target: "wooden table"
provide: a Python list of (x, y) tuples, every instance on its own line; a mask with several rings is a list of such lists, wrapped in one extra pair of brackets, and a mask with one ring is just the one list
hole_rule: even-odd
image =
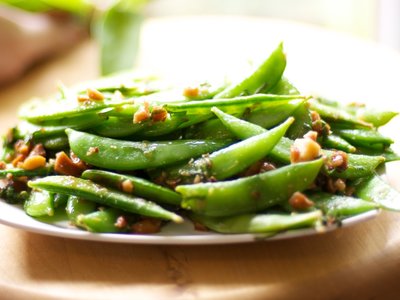
[[(372, 220), (329, 233), (287, 240), (242, 244), (206, 246), (153, 246), (105, 243), (66, 239), (30, 233), (0, 225), (0, 299), (294, 299), (394, 299), (400, 290), (398, 282), (400, 274), (400, 214), (383, 213)], [(203, 17), (199, 18), (151, 20), (145, 26), (142, 47), (141, 63), (142, 67), (186, 77), (195, 70), (196, 75), (215, 73), (223, 67), (228, 72), (245, 57), (266, 57), (264, 49), (280, 39), (284, 40), (288, 56), (288, 76), (305, 90), (310, 87), (336, 98), (359, 101), (374, 101), (375, 105), (387, 105), (399, 110), (400, 95), (397, 91), (400, 66), (400, 55), (391, 50), (335, 33), (304, 25), (275, 20)], [(42, 65), (34, 68), (21, 80), (0, 90), (1, 107), (0, 118), (2, 132), (17, 121), (15, 115), (18, 105), (31, 96), (45, 96), (55, 91), (55, 81), (61, 80), (67, 85), (97, 76), (97, 52), (94, 42), (85, 41), (70, 52), (54, 58)], [(393, 185), (400, 189), (398, 165), (388, 167), (388, 178)]]

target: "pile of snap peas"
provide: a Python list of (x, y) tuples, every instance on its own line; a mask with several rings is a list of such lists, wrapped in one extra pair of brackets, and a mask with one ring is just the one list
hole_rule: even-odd
[(0, 160), (0, 197), (10, 204), (21, 204), (28, 215), (41, 220), (51, 220), (62, 215), (72, 226), (95, 233), (117, 233), (148, 234), (157, 233), (168, 223), (192, 222), (196, 230), (208, 230), (225, 234), (248, 233), (276, 234), (283, 231), (308, 227), (318, 230), (352, 216), (372, 210), (382, 209), (400, 211), (400, 193), (388, 185), (378, 174), (386, 162), (399, 160), (400, 156), (392, 150), (393, 139), (381, 134), (379, 128), (396, 116), (396, 112), (373, 109), (359, 103), (345, 104), (314, 96), (302, 95), (284, 75), (287, 58), (280, 43), (273, 52), (257, 67), (234, 82), (215, 83), (201, 82), (189, 87), (172, 86), (157, 77), (126, 74), (108, 77), (69, 88), (60, 85), (58, 94), (48, 99), (31, 100), (22, 106), (19, 112), (20, 121), (4, 135)]

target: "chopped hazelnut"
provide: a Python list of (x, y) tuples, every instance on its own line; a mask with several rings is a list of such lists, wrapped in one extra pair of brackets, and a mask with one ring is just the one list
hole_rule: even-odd
[(141, 233), (145, 234), (156, 233), (160, 231), (161, 227), (161, 220), (152, 218), (145, 218), (133, 224), (131, 228), (134, 233)]
[(88, 88), (87, 91), (87, 96), (91, 99), (96, 101), (100, 101), (104, 100), (104, 96), (101, 92), (96, 89), (92, 88)]
[(97, 147), (89, 147), (89, 148), (86, 154), (88, 156), (95, 154), (99, 152), (99, 148)]
[(136, 111), (133, 117), (133, 123), (140, 123), (150, 118), (149, 104), (146, 100), (143, 105)]
[(300, 192), (296, 192), (290, 197), (289, 202), (289, 203), (293, 209), (298, 210), (304, 210), (313, 206), (314, 204), (314, 202), (310, 200), (307, 196)]
[(301, 139), (296, 139), (293, 144), (291, 148), (291, 154), (290, 158), (292, 163), (310, 161), (320, 156), (321, 154), (321, 149), (320, 145), (316, 142), (309, 138), (305, 138)]
[(6, 169), (7, 166), (5, 162), (4, 161), (0, 161), (0, 170), (2, 170)]
[(154, 106), (151, 114), (151, 118), (154, 122), (165, 121), (168, 115), (168, 113), (163, 107), (159, 106)]
[(40, 155), (32, 155), (34, 156), (30, 156), (25, 159), (22, 165), (22, 168), (26, 170), (32, 170), (43, 167), (46, 165), (46, 158)]
[(90, 101), (90, 99), (88, 95), (78, 95), (77, 98), (78, 102), (85, 102)]
[(68, 155), (64, 152), (63, 151), (56, 154), (56, 158), (55, 162), (54, 167), (55, 172), (60, 173), (58, 174), (77, 176), (75, 177), (80, 177), (81, 173), (85, 170), (78, 165), (79, 164), (74, 164)]
[(183, 92), (183, 95), (186, 97), (190, 98), (194, 98), (198, 97), (200, 92), (198, 87), (186, 87)]
[(129, 180), (124, 180), (121, 184), (121, 189), (123, 192), (131, 194), (133, 192), (134, 188), (134, 187), (133, 183)]

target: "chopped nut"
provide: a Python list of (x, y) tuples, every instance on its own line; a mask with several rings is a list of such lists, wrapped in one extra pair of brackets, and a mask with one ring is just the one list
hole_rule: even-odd
[(333, 184), (337, 191), (342, 192), (344, 192), (346, 189), (346, 184), (344, 180), (339, 178), (335, 180)]
[(22, 154), (18, 154), (12, 161), (11, 164), (15, 167), (17, 167), (18, 163), (23, 162), (25, 160), (26, 156)]
[(99, 152), (99, 148), (97, 147), (89, 147), (89, 148), (86, 154), (88, 156), (95, 154)]
[(101, 92), (96, 89), (92, 88), (88, 88), (87, 91), (87, 96), (91, 99), (96, 101), (100, 101), (104, 100), (104, 96)]
[(317, 141), (318, 133), (319, 132), (314, 131), (310, 131), (308, 132), (302, 137), (307, 138), (308, 138), (314, 141)]
[(88, 167), (88, 165), (78, 157), (77, 157), (73, 151), (70, 151), (70, 159), (72, 160), (73, 164), (74, 164), (79, 168), (83, 170), (86, 170)]
[(40, 143), (41, 144), (36, 144), (30, 152), (28, 156), (28, 157), (33, 156), (37, 156), (37, 155), (41, 156), (46, 157), (46, 152), (42, 144)]
[(74, 164), (68, 155), (64, 152), (63, 151), (56, 154), (56, 158), (55, 162), (54, 167), (55, 172), (65, 175), (71, 175), (76, 177), (80, 177), (81, 174), (84, 170), (78, 164)]
[(90, 101), (90, 99), (88, 95), (78, 95), (77, 98), (78, 102), (86, 102)]
[(321, 154), (321, 149), (320, 145), (316, 142), (309, 138), (305, 138), (301, 139), (296, 139), (293, 144), (291, 148), (291, 153), (290, 158), (292, 163), (310, 161), (320, 156)]
[(149, 104), (146, 100), (143, 105), (136, 111), (133, 117), (133, 123), (140, 123), (150, 118)]
[(26, 144), (23, 140), (19, 140), (14, 144), (14, 148), (17, 153), (26, 156), (29, 154), (30, 150), (30, 146)]
[(199, 174), (195, 174), (197, 175), (194, 177), (193, 183), (196, 184), (201, 182), (201, 176)]
[(130, 180), (126, 179), (128, 180), (124, 180), (121, 184), (121, 190), (126, 193), (130, 193), (131, 195), (132, 191), (133, 193), (134, 187), (133, 183)]
[(0, 161), (0, 170), (2, 170), (6, 169), (7, 166), (5, 162), (4, 161)]
[(330, 169), (337, 169), (340, 171), (347, 169), (348, 165), (348, 154), (342, 151), (335, 151), (330, 157), (326, 163), (327, 167)]
[(194, 98), (198, 97), (200, 92), (198, 87), (186, 87), (183, 92), (183, 95), (186, 97), (190, 98)]
[(296, 192), (290, 197), (289, 202), (289, 203), (293, 209), (298, 210), (304, 210), (313, 206), (314, 204), (314, 202), (310, 200), (307, 196), (300, 192)]
[(131, 228), (134, 233), (141, 233), (145, 234), (156, 233), (160, 231), (161, 227), (161, 220), (152, 218), (145, 218), (133, 224)]
[(315, 111), (311, 111), (310, 114), (311, 112), (311, 119), (313, 122), (316, 121), (321, 120), (319, 113)]
[(154, 106), (151, 114), (151, 118), (154, 122), (165, 121), (168, 115), (168, 113), (163, 107), (159, 106)]
[(208, 228), (204, 225), (198, 222), (193, 222), (194, 228), (194, 229), (198, 231), (202, 231), (204, 232), (208, 231)]
[(126, 216), (119, 216), (116, 221), (114, 225), (116, 225), (114, 226), (120, 229), (122, 229), (128, 226), (128, 223), (125, 217)]
[(38, 168), (43, 167), (46, 165), (46, 158), (40, 155), (32, 155), (34, 156), (30, 156), (25, 159), (22, 165), (22, 168), (26, 170), (33, 170)]

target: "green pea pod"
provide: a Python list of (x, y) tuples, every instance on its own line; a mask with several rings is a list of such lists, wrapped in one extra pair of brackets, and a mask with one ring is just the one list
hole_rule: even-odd
[(69, 147), (69, 144), (68, 139), (63, 133), (63, 136), (59, 136), (49, 137), (42, 139), (37, 139), (36, 142), (41, 143), (42, 143), (45, 148), (47, 149), (56, 151), (65, 149)]
[[(191, 161), (183, 166), (173, 167), (162, 172), (162, 177), (166, 183), (170, 182), (182, 184), (191, 183), (198, 181), (222, 180), (230, 177), (242, 171), (267, 155), (276, 144), (282, 137), (293, 122), (293, 118), (289, 118), (286, 122), (271, 130), (234, 144), (193, 161)], [(214, 107), (212, 111), (217, 115), (223, 112)]]
[(79, 197), (90, 200), (99, 204), (109, 206), (129, 212), (135, 213), (141, 215), (164, 219), (167, 220), (171, 220), (177, 223), (181, 223), (183, 221), (181, 217), (174, 213), (168, 211), (153, 202), (144, 200), (145, 199), (130, 196), (120, 192), (110, 189), (104, 187), (87, 180), (70, 176), (48, 176), (33, 181), (29, 181), (28, 185), (33, 188), (37, 188), (49, 191), (55, 193), (62, 193)]
[(230, 142), (226, 141), (183, 140), (154, 142), (136, 142), (124, 141), (101, 137), (94, 135), (69, 129), (66, 130), (72, 151), (82, 160), (94, 166), (102, 168), (117, 170), (132, 170), (152, 168), (164, 166), (197, 157), (203, 154), (211, 152), (226, 146)]
[(304, 137), (303, 136), (312, 129), (312, 124), (310, 112), (307, 103), (304, 103), (301, 105), (293, 112), (292, 116), (294, 117), (295, 121), (291, 127), (289, 129), (286, 135), (288, 138), (293, 139)]
[[(218, 112), (217, 116), (226, 127), (230, 131), (236, 136), (241, 139), (246, 139), (256, 135), (258, 135), (263, 133), (267, 130), (262, 127), (244, 120), (239, 119), (231, 115), (222, 112)], [(283, 136), (280, 140), (270, 152), (269, 156), (278, 161), (284, 163), (290, 163), (290, 148), (293, 142), (289, 139)]]
[(400, 154), (396, 153), (393, 149), (389, 147), (382, 150), (383, 149), (379, 149), (379, 150), (369, 148), (357, 147), (357, 153), (365, 155), (374, 156), (381, 156), (385, 158), (385, 162), (389, 162), (396, 161), (400, 160)]
[(106, 108), (118, 107), (124, 104), (134, 103), (132, 98), (117, 100), (110, 98), (106, 98), (101, 101), (93, 101), (79, 102), (77, 98), (63, 99), (62, 100), (52, 99), (45, 102), (40, 100), (30, 101), (22, 106), (19, 112), (19, 117), (30, 122), (37, 124), (44, 121), (55, 120), (59, 120), (64, 118), (79, 117), (86, 118), (93, 115), (93, 113)]
[(34, 124), (27, 121), (23, 121), (19, 122), (15, 129), (15, 137), (21, 139), (27, 136), (31, 136), (35, 139), (45, 138), (50, 136), (61, 135), (65, 135), (65, 129), (70, 128), (78, 130), (92, 127), (102, 123), (105, 119), (97, 114), (88, 114), (83, 119), (80, 115), (79, 118), (74, 117), (72, 118), (66, 118), (59, 120), (50, 122), (54, 124)]
[(248, 177), (230, 181), (202, 183), (189, 185), (181, 185), (176, 187), (176, 191), (182, 194), (182, 207), (195, 213), (210, 216), (229, 216), (260, 211), (272, 206), (284, 203), (295, 191), (302, 191), (308, 188), (316, 178), (323, 164), (322, 158), (314, 161), (289, 165), (278, 169)]
[(334, 134), (330, 134), (328, 135), (323, 137), (320, 142), (321, 142), (322, 146), (329, 149), (335, 149), (344, 151), (348, 153), (352, 153), (356, 151), (356, 148), (351, 144), (341, 137)]
[(297, 95), (283, 95), (261, 94), (255, 94), (255, 95), (224, 99), (216, 98), (210, 100), (192, 101), (186, 102), (168, 103), (163, 106), (169, 112), (186, 112), (187, 115), (207, 114), (212, 107), (217, 107), (227, 113), (232, 114), (239, 114), (249, 110), (252, 111), (266, 109), (270, 108), (272, 106), (278, 106), (283, 104), (282, 102), (270, 103), (276, 101), (303, 100), (308, 97)]
[[(158, 185), (144, 179), (138, 177), (121, 174), (114, 173), (106, 171), (90, 169), (83, 172), (81, 177), (95, 182), (107, 186), (124, 191), (124, 192), (131, 193), (137, 196), (159, 203), (174, 205), (180, 205), (181, 201), (181, 196), (177, 193), (171, 190)], [(124, 190), (123, 183), (131, 184), (132, 190), (131, 192)]]
[(378, 175), (375, 174), (367, 178), (362, 178), (354, 183), (355, 189), (355, 195), (364, 200), (373, 202), (385, 209), (395, 211), (400, 211), (400, 193), (380, 178)]
[(25, 200), (24, 207), (24, 211), (29, 215), (33, 217), (52, 216), (54, 215), (54, 194), (50, 192), (46, 191), (38, 190), (32, 190), (29, 197), (26, 202)]
[[(334, 170), (329, 170), (327, 166), (323, 167), (324, 172), (331, 175), (341, 178), (352, 179), (371, 175), (377, 167), (385, 161), (385, 158), (381, 156), (372, 156), (352, 154), (348, 154), (348, 165), (347, 169), (343, 171)], [(242, 139), (265, 132), (265, 129), (257, 125), (236, 118), (225, 114), (220, 114), (219, 117), (224, 124), (238, 137)], [(282, 163), (290, 164), (290, 149), (293, 143), (293, 141), (287, 138), (283, 137), (271, 151), (269, 155), (272, 159)], [(334, 154), (334, 151), (322, 149), (323, 155), (329, 158)]]
[(53, 199), (54, 207), (54, 208), (63, 207), (65, 207), (66, 206), (68, 202), (69, 196), (65, 194), (56, 193), (54, 196), (54, 201)]
[(67, 196), (67, 201), (65, 209), (66, 214), (69, 220), (74, 224), (78, 224), (77, 220), (79, 215), (85, 215), (93, 212), (96, 211), (97, 205), (95, 202), (91, 201), (75, 196), (69, 196), (65, 194), (62, 194)]
[(192, 219), (202, 224), (208, 228), (219, 233), (230, 234), (251, 233), (255, 234), (260, 233), (270, 233), (272, 234), (287, 230), (308, 227), (317, 227), (321, 225), (322, 219), (322, 215), (321, 211), (317, 210), (312, 212), (292, 214), (245, 214), (236, 216), (222, 217), (212, 217), (201, 215), (192, 215)]
[(281, 78), (286, 66), (286, 57), (283, 51), (283, 45), (281, 42), (278, 46), (264, 62), (254, 71), (238, 82), (230, 85), (220, 93), (215, 96), (215, 98), (230, 98), (245, 94), (246, 95), (254, 94), (262, 90), (267, 91), (273, 87)]
[(315, 100), (309, 100), (309, 105), (310, 105), (309, 109), (316, 111), (323, 119), (344, 122), (368, 128), (372, 128), (373, 124), (364, 121), (360, 119), (354, 115), (340, 108), (324, 104), (314, 99)]
[(379, 208), (375, 203), (363, 200), (358, 198), (341, 195), (337, 195), (325, 193), (312, 193), (307, 195), (314, 203), (316, 208), (323, 211), (325, 215), (327, 215), (336, 218), (341, 218), (356, 215), (372, 210)]
[(121, 211), (117, 210), (113, 208), (106, 208), (87, 214), (80, 214), (77, 218), (77, 226), (81, 227), (91, 232), (100, 233), (111, 233), (126, 232), (128, 228), (117, 226), (117, 220), (121, 215)]
[(342, 129), (340, 130), (335, 130), (336, 135), (337, 134), (352, 144), (356, 146), (370, 147), (377, 144), (381, 146), (388, 146), (394, 142), (391, 138), (384, 136), (375, 130), (355, 129)]
[(299, 91), (286, 77), (282, 76), (281, 78), (275, 86), (270, 90), (269, 91), (270, 94), (285, 95), (299, 95), (300, 93)]
[(20, 168), (12, 168), (1, 169), (0, 172), (0, 178), (3, 178), (10, 174), (14, 177), (19, 177), (24, 176), (31, 177), (42, 176), (46, 176), (50, 174), (53, 170), (53, 166), (51, 165), (47, 165), (46, 167), (34, 169), (35, 170), (27, 170)]
[[(291, 116), (296, 109), (305, 101), (303, 100), (288, 100), (284, 101), (273, 101), (263, 104), (264, 109), (246, 112), (239, 117), (252, 123), (256, 124), (264, 128), (270, 128), (279, 124)], [(212, 119), (192, 127), (185, 132), (185, 137), (190, 138), (232, 138), (234, 136), (219, 119)]]
[[(385, 162), (385, 158), (381, 156), (372, 156), (356, 154), (347, 154), (348, 159), (347, 168), (342, 171), (335, 169), (331, 170), (325, 165), (323, 170), (325, 173), (335, 177), (346, 179), (357, 179), (357, 178), (369, 176), (374, 173), (374, 172), (378, 166)], [(323, 154), (329, 159), (335, 152), (330, 150), (323, 150)]]
[(386, 111), (380, 111), (375, 109), (371, 109), (366, 108), (362, 109), (357, 109), (355, 113), (356, 113), (357, 118), (365, 122), (373, 124), (375, 127), (379, 127), (384, 125), (386, 124), (396, 116), (398, 115), (398, 112)]

